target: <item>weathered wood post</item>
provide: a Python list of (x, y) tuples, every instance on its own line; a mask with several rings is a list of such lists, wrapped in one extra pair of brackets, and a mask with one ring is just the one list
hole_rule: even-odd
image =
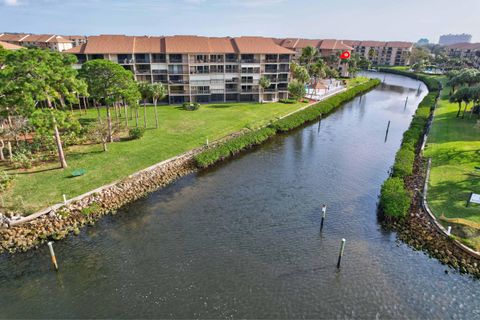
[(389, 119), (387, 126), (385, 137), (385, 142), (387, 141), (389, 130), (390, 125), (391, 121)]
[(405, 101), (404, 110), (406, 109), (408, 101), (408, 96), (407, 96)]
[(52, 263), (56, 271), (58, 271), (58, 266), (57, 262), (53, 248), (53, 243), (54, 242), (50, 241), (46, 244), (48, 245), (51, 257)]
[(67, 203), (67, 199), (65, 194), (63, 194), (63, 201), (65, 205)]
[(346, 240), (343, 238), (342, 238), (340, 251), (339, 253), (337, 265), (337, 268), (340, 268), (341, 264), (341, 260), (344, 252), (345, 242)]
[(320, 231), (322, 231), (323, 230), (324, 222), (326, 215), (326, 206), (324, 203), (322, 206), (322, 214), (320, 227)]

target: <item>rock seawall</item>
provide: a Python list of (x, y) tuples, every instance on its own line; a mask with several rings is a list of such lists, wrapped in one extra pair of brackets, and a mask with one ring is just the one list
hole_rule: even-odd
[(78, 200), (67, 204), (35, 219), (22, 224), (0, 229), (0, 253), (24, 251), (33, 248), (50, 239), (59, 240), (71, 233), (78, 234), (81, 227), (87, 224), (92, 224), (106, 214), (113, 212), (126, 204), (144, 196), (148, 193), (156, 190), (187, 174), (196, 170), (193, 159), (195, 152), (191, 152), (184, 155), (141, 171)]

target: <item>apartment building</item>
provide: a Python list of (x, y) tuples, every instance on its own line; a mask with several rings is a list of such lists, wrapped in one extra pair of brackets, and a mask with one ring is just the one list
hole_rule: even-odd
[[(342, 52), (346, 51), (350, 52), (354, 49), (342, 41), (333, 39), (316, 40), (312, 39), (290, 38), (284, 39), (273, 39), (276, 43), (286, 48), (295, 52), (294, 59), (297, 60), (301, 55), (302, 51), (305, 47), (310, 46), (316, 48), (322, 57), (328, 57), (334, 55), (339, 57)], [(348, 76), (348, 68), (345, 63), (341, 63), (339, 60), (337, 68), (341, 76)]]
[(15, 50), (22, 49), (23, 47), (9, 43), (0, 41), (0, 47), (1, 47), (8, 50)]
[(469, 59), (473, 61), (476, 67), (480, 67), (480, 43), (458, 43), (454, 44), (444, 47), (447, 51), (448, 56), (455, 58), (465, 58)]
[(354, 52), (368, 59), (374, 65), (402, 66), (409, 65), (409, 57), (413, 47), (413, 43), (411, 42), (391, 41), (393, 42), (371, 41), (342, 40), (344, 43), (354, 48)]
[(44, 48), (49, 49), (53, 51), (57, 51), (61, 52), (73, 48), (72, 41), (58, 35), (48, 34), (38, 35), (32, 34), (10, 33), (2, 33), (0, 36), (0, 41), (20, 46), (27, 47), (33, 47)]
[[(276, 44), (272, 39), (260, 37), (242, 37), (232, 38), (228, 37), (172, 36), (161, 37), (112, 35), (88, 36), (88, 42), (82, 45), (66, 51), (77, 56), (79, 64), (75, 67), (80, 68), (82, 63), (95, 59), (107, 59), (118, 63), (128, 70), (132, 71), (137, 81), (160, 82), (167, 86), (169, 103), (198, 102), (254, 101), (275, 101), (288, 97), (288, 89), (290, 65), (294, 52)], [(271, 80), (271, 86), (264, 90), (259, 87), (259, 80), (263, 75)]]
[(62, 37), (72, 42), (72, 46), (75, 47), (86, 43), (88, 39), (86, 36), (74, 35), (63, 35)]

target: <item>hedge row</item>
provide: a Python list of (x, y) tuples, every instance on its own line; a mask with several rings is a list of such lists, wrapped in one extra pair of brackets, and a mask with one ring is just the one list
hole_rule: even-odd
[(252, 146), (260, 144), (272, 136), (276, 134), (275, 129), (268, 127), (247, 133), (239, 137), (230, 140), (216, 147), (211, 148), (195, 156), (195, 161), (198, 167), (203, 168), (207, 167), (213, 164), (218, 161), (222, 160), (231, 156), (239, 152), (244, 149), (248, 148)]
[(198, 167), (203, 168), (207, 167), (217, 162), (227, 158), (239, 152), (244, 149), (260, 144), (278, 132), (284, 132), (290, 130), (310, 121), (316, 120), (322, 115), (326, 115), (346, 102), (352, 99), (356, 96), (369, 90), (378, 85), (380, 81), (376, 79), (372, 79), (365, 83), (354, 87), (307, 108), (275, 122), (264, 128), (247, 133), (239, 137), (230, 140), (218, 146), (209, 149), (195, 156), (194, 159)]
[(318, 119), (320, 116), (329, 114), (344, 103), (380, 84), (380, 80), (376, 79), (372, 79), (365, 83), (354, 87), (344, 92), (338, 94), (323, 101), (317, 103), (304, 110), (295, 113), (289, 116), (275, 122), (271, 125), (277, 132), (285, 132), (300, 126), (305, 123)]
[[(412, 174), (416, 151), (423, 135), (431, 112), (435, 106), (436, 100), (439, 94), (440, 86), (437, 80), (424, 75), (420, 75), (398, 70), (388, 69), (380, 69), (381, 71), (398, 74), (413, 78), (422, 81), (426, 84), (430, 91), (419, 104), (408, 130), (404, 133), (401, 146), (396, 155), (393, 167), (392, 177), (388, 178), (384, 183), (381, 190), (380, 199), (380, 205), (384, 213), (388, 216), (399, 217), (403, 217), (407, 215), (412, 196), (405, 187), (404, 179)], [(406, 196), (408, 201), (406, 202)]]

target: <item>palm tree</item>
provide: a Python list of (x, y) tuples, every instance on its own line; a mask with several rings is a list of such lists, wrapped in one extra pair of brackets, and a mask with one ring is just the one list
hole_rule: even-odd
[(147, 122), (146, 118), (147, 110), (146, 112), (147, 107), (146, 106), (147, 100), (151, 98), (152, 96), (151, 88), (151, 84), (146, 82), (139, 82), (138, 84), (138, 88), (140, 92), (142, 100), (143, 100), (144, 112), (144, 127), (147, 128)]
[(162, 100), (166, 95), (166, 88), (160, 83), (155, 83), (151, 85), (151, 92), (154, 104), (154, 108), (155, 120), (156, 128), (158, 128), (158, 123), (157, 104), (158, 100)]
[(320, 58), (319, 53), (317, 49), (311, 46), (308, 46), (304, 48), (303, 47), (301, 55), (299, 61), (300, 59), (301, 64), (304, 65), (309, 72), (310, 73), (312, 65)]
[(263, 91), (269, 87), (270, 87), (271, 83), (270, 79), (264, 76), (262, 76), (259, 81), (259, 84), (262, 89), (261, 98), (261, 103), (263, 103)]
[(326, 65), (322, 59), (318, 59), (312, 67), (312, 75), (314, 79), (313, 89), (311, 95), (311, 99), (315, 93), (316, 96), (316, 90), (318, 79), (321, 79), (326, 77), (326, 73), (325, 69)]

